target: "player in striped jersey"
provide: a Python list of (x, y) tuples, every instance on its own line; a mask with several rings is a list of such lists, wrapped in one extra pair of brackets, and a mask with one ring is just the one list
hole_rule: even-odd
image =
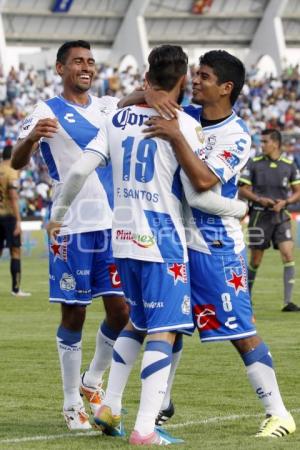
[[(106, 433), (113, 435), (123, 435), (120, 416), (122, 395), (130, 372), (139, 352), (145, 335), (148, 335), (142, 365), (142, 390), (140, 406), (134, 430), (130, 438), (132, 444), (163, 444), (167, 436), (154, 429), (155, 422), (167, 384), (172, 358), (173, 345), (176, 333), (191, 328), (189, 281), (189, 270), (187, 260), (187, 252), (181, 207), (182, 184), (188, 198), (195, 204), (199, 200), (181, 169), (169, 143), (160, 139), (145, 139), (143, 132), (145, 121), (157, 113), (146, 105), (124, 108), (107, 118), (94, 141), (89, 143), (81, 160), (72, 167), (58, 201), (59, 208), (53, 211), (50, 231), (63, 218), (62, 209), (70, 205), (90, 172), (99, 164), (106, 164), (110, 156), (112, 162), (114, 182), (113, 249), (117, 261), (127, 300), (130, 304), (130, 321), (119, 337), (114, 347), (114, 355), (104, 405), (96, 414), (95, 421), (103, 427)], [(149, 57), (150, 66), (146, 81), (156, 88), (166, 89), (176, 101), (184, 88), (188, 59), (180, 47), (166, 45), (153, 50)], [(203, 152), (203, 138), (201, 125), (182, 111), (179, 115), (180, 126), (198, 158)], [(212, 193), (211, 202), (216, 197), (225, 204), (219, 195)]]
[[(187, 227), (191, 276), (192, 300), (194, 320), (202, 341), (230, 340), (239, 353), (246, 367), (248, 378), (266, 411), (266, 418), (256, 436), (261, 437), (281, 437), (293, 432), (296, 428), (292, 416), (286, 409), (281, 397), (269, 349), (258, 335), (252, 321), (252, 313), (250, 297), (247, 284), (247, 269), (245, 245), (240, 224), (234, 219), (212, 214), (208, 214), (197, 208), (187, 208)], [(226, 198), (235, 198), (237, 194), (237, 186), (239, 173), (248, 160), (250, 153), (250, 137), (244, 122), (231, 110), (244, 84), (245, 70), (241, 61), (228, 53), (220, 50), (208, 52), (200, 58), (200, 66), (193, 79), (193, 102), (201, 107), (191, 106), (185, 109), (202, 124), (206, 142), (206, 160), (202, 161), (196, 158), (181, 131), (176, 120), (167, 120), (158, 117), (150, 119), (147, 123), (151, 127), (145, 132), (148, 137), (161, 137), (169, 140), (176, 153), (179, 162), (197, 191), (212, 189)]]
[[(50, 301), (61, 304), (62, 316), (56, 338), (63, 380), (64, 400), (63, 413), (70, 430), (90, 429), (91, 427), (81, 399), (79, 388), (89, 402), (93, 414), (100, 404), (102, 376), (105, 370), (110, 364), (114, 341), (128, 320), (128, 313), (121, 288), (120, 280), (111, 251), (112, 197), (112, 184), (111, 167), (91, 172), (84, 187), (67, 213), (61, 235), (56, 243), (49, 243), (49, 267)], [(111, 97), (97, 98), (88, 94), (95, 72), (95, 61), (91, 52), (89, 43), (84, 41), (72, 41), (64, 44), (58, 49), (56, 68), (63, 81), (63, 94), (47, 100), (38, 102), (32, 114), (24, 120), (12, 161), (15, 168), (20, 168), (27, 164), (32, 154), (39, 148), (47, 165), (53, 184), (53, 208), (72, 164), (80, 159), (85, 147), (96, 137), (103, 116), (116, 109), (118, 100)], [(107, 317), (101, 324), (97, 333), (95, 355), (87, 371), (80, 376), (82, 331), (86, 313), (86, 306), (91, 304), (92, 298), (102, 296)]]

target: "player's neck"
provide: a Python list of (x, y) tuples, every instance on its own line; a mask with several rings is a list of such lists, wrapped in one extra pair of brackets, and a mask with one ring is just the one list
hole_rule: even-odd
[(65, 89), (64, 90), (61, 95), (64, 99), (72, 103), (79, 105), (84, 106), (88, 105), (90, 100), (89, 97), (88, 92), (80, 92), (80, 93), (72, 91), (69, 91)]
[(276, 150), (276, 151), (271, 152), (269, 155), (266, 156), (273, 161), (276, 161), (280, 159), (281, 153), (281, 152)]
[(231, 106), (225, 107), (223, 105), (215, 104), (205, 104), (207, 105), (203, 105), (202, 112), (202, 117), (208, 120), (219, 120), (229, 116), (232, 114), (232, 110)]

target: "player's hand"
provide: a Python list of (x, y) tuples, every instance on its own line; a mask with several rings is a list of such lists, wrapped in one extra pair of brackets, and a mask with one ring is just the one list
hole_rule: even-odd
[(260, 197), (258, 203), (264, 207), (274, 207), (275, 205), (275, 201), (273, 199), (266, 197)]
[(55, 134), (58, 130), (58, 119), (47, 118), (45, 119), (41, 119), (37, 122), (35, 126), (29, 134), (27, 138), (29, 140), (33, 142), (31, 143), (35, 143), (38, 142), (41, 138), (45, 137), (49, 138), (53, 138)]
[(48, 235), (50, 241), (55, 243), (56, 241), (57, 243), (57, 238), (60, 232), (62, 225), (62, 224), (63, 223), (50, 220), (51, 221), (47, 224), (46, 228)]
[(275, 204), (272, 209), (273, 211), (278, 213), (279, 212), (286, 207), (286, 200), (282, 199), (277, 199)]
[(177, 117), (177, 111), (182, 109), (180, 105), (178, 105), (175, 101), (170, 98), (168, 93), (164, 91), (160, 90), (155, 90), (149, 87), (145, 91), (145, 99), (147, 104), (151, 107), (155, 109), (161, 117), (168, 119), (172, 119)]
[(21, 234), (21, 222), (19, 221), (17, 221), (15, 227), (13, 234), (15, 236), (17, 236)]
[(143, 129), (143, 133), (145, 133), (147, 137), (158, 137), (170, 141), (176, 137), (181, 134), (179, 127), (179, 124), (177, 119), (168, 120), (163, 118), (159, 116), (153, 116), (143, 123), (148, 127)]

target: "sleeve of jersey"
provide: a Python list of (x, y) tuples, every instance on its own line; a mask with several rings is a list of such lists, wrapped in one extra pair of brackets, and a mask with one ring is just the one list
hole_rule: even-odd
[(243, 170), (242, 169), (241, 175), (239, 179), (239, 185), (241, 185), (245, 184), (251, 186), (252, 184), (252, 160), (249, 160), (247, 164)]
[(210, 190), (202, 193), (199, 193), (194, 190), (185, 173), (181, 169), (181, 178), (186, 199), (189, 205), (194, 208), (199, 209), (203, 212), (210, 214), (221, 216), (227, 216), (234, 217), (239, 219), (245, 216), (247, 211), (247, 206), (245, 202), (239, 200), (235, 200), (223, 197), (214, 192)]
[(63, 222), (64, 217), (67, 210), (83, 186), (86, 180), (91, 173), (97, 168), (99, 164), (104, 163), (101, 155), (90, 152), (84, 152), (79, 160), (74, 163), (69, 172), (64, 183), (61, 191), (58, 197), (55, 207), (53, 207), (51, 214), (51, 219), (57, 222)]
[(8, 185), (9, 189), (13, 189), (18, 190), (19, 188), (19, 181), (18, 174), (16, 171), (16, 173), (10, 176), (9, 183)]
[(218, 136), (214, 147), (207, 157), (206, 163), (211, 170), (220, 180), (223, 185), (233, 177), (239, 173), (246, 164), (249, 158), (251, 141), (250, 136), (245, 133), (231, 133), (224, 136)]
[(292, 168), (292, 172), (291, 176), (290, 183), (292, 186), (295, 185), (300, 184), (300, 172), (298, 168), (295, 163), (293, 163)]
[(35, 105), (34, 109), (31, 114), (26, 117), (23, 121), (20, 126), (19, 137), (19, 139), (23, 139), (27, 137), (27, 136), (32, 130), (40, 119), (51, 118), (55, 117), (51, 111), (44, 102), (40, 101)]
[(99, 157), (99, 161), (98, 165), (104, 166), (108, 164), (109, 158), (108, 136), (107, 133), (107, 118), (101, 121), (100, 128), (95, 138), (89, 142), (84, 151), (85, 152), (93, 153)]

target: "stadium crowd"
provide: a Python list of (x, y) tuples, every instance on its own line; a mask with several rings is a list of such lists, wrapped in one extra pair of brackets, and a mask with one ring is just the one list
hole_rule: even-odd
[[(257, 71), (253, 68), (248, 73), (246, 82), (242, 92), (235, 106), (236, 111), (246, 122), (251, 132), (252, 138), (253, 155), (260, 150), (260, 134), (263, 129), (270, 128), (275, 128), (283, 132), (284, 142), (284, 150), (290, 158), (294, 159), (300, 169), (300, 69), (298, 65), (288, 67), (280, 78), (266, 76), (262, 78), (257, 76)], [(0, 69), (0, 154), (5, 145), (15, 143), (22, 119), (32, 110), (38, 99), (47, 99), (61, 92), (61, 80), (52, 67), (48, 67), (43, 71), (36, 71), (33, 67), (27, 68), (21, 63), (17, 71), (13, 66), (6, 78)], [(20, 175), (20, 207), (22, 218), (45, 217), (49, 204), (51, 185), (46, 166), (38, 152), (30, 164)], [(117, 68), (113, 68), (105, 64), (99, 64), (98, 71), (91, 93), (98, 96), (108, 95), (120, 97), (131, 92), (142, 84), (143, 75), (130, 66), (121, 71)], [(191, 84), (189, 84), (184, 102), (188, 102), (191, 97)], [(192, 75), (197, 66), (191, 66)]]

